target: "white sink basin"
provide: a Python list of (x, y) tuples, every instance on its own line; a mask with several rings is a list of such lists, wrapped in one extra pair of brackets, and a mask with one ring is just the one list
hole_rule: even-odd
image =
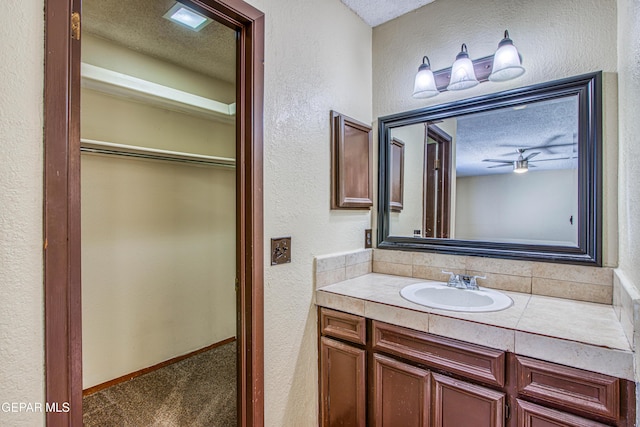
[(508, 296), (496, 290), (481, 287), (477, 290), (460, 289), (448, 286), (441, 282), (420, 282), (404, 287), (400, 292), (402, 297), (412, 302), (422, 305), (438, 309), (465, 312), (484, 312), (499, 311), (508, 308), (513, 304), (513, 300)]

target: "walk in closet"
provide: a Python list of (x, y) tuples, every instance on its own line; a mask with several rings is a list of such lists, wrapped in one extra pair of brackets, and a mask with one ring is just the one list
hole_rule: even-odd
[(162, 17), (174, 2), (144, 0), (139, 2), (84, 0), (83, 5), (81, 123), (82, 304), (83, 389), (90, 389), (217, 343), (232, 341), (236, 334), (235, 262), (236, 252), (235, 99), (235, 31), (213, 22), (198, 33), (181, 27)]

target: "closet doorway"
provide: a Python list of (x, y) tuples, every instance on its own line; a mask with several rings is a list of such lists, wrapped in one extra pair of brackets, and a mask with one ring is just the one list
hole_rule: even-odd
[[(70, 413), (47, 413), (47, 425), (82, 425), (82, 388), (93, 387), (195, 351), (228, 343), (237, 335), (237, 425), (263, 426), (262, 223), (262, 67), (264, 23), (262, 13), (238, 0), (182, 0), (173, 10), (183, 5), (211, 20), (208, 33), (221, 36), (199, 43), (194, 37), (185, 46), (182, 34), (159, 28), (170, 23), (168, 11), (174, 2), (150, 1), (85, 0), (83, 17), (80, 0), (46, 0), (45, 129), (45, 342), (47, 402), (69, 402)], [(222, 54), (214, 63), (209, 56), (217, 47)], [(231, 49), (217, 46), (218, 38), (232, 44)], [(85, 373), (82, 364), (82, 336), (85, 341)], [(143, 324), (126, 324), (136, 317)], [(143, 22), (151, 15), (150, 28)]]

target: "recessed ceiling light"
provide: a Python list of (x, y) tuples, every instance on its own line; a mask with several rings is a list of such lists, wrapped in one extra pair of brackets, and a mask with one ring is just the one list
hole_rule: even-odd
[(194, 31), (199, 31), (212, 21), (208, 18), (177, 2), (171, 9), (164, 14), (163, 17), (171, 21), (179, 24)]

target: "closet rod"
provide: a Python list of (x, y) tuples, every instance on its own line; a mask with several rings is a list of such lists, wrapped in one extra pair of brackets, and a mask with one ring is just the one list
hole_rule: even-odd
[(216, 166), (226, 167), (231, 168), (235, 168), (235, 159), (229, 158), (188, 153), (166, 150), (113, 143), (88, 139), (80, 139), (82, 152), (133, 157), (157, 160)]

